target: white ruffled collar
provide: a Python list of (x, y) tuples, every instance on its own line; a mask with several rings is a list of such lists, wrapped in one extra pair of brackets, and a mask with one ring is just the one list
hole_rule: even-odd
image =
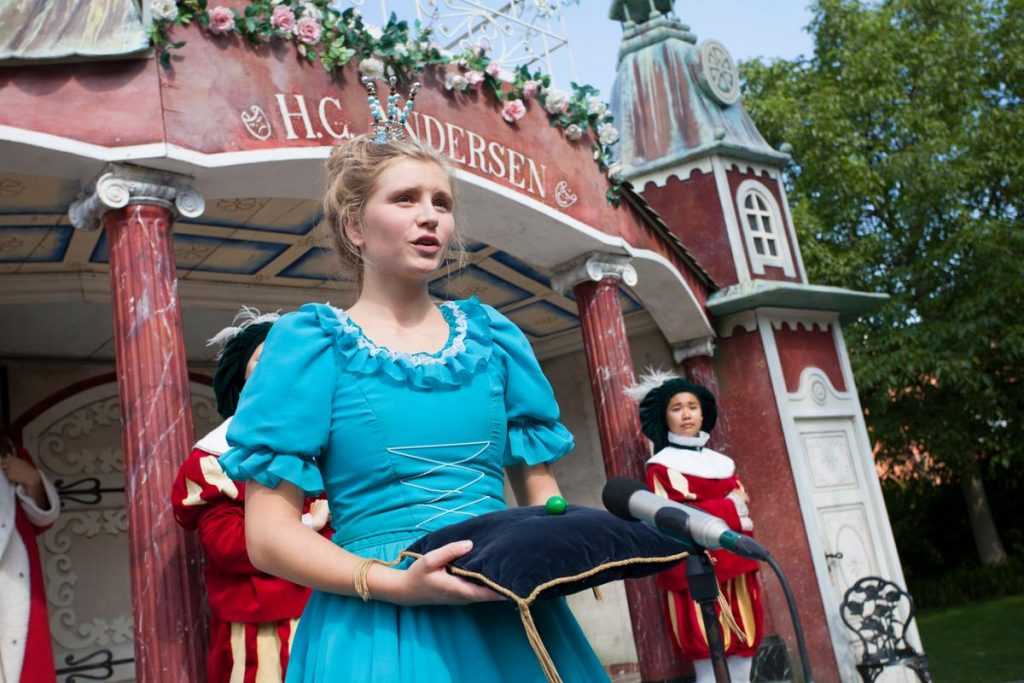
[(672, 432), (668, 432), (668, 440), (671, 444), (685, 448), (697, 449), (698, 450), (704, 447), (710, 438), (708, 433), (701, 431), (697, 436), (686, 436), (677, 434)]
[(230, 447), (226, 439), (226, 433), (233, 418), (229, 417), (223, 423), (200, 439), (194, 446), (195, 448), (214, 455), (219, 456), (228, 451)]
[(683, 437), (669, 433), (669, 440), (677, 445), (666, 446), (648, 460), (646, 464), (659, 464), (683, 474), (709, 479), (727, 479), (735, 474), (735, 462), (729, 457), (712, 449), (704, 447), (710, 437), (702, 431), (697, 437)]
[(345, 310), (331, 306), (340, 323), (342, 330), (355, 338), (358, 348), (366, 350), (370, 356), (384, 356), (393, 361), (402, 361), (412, 366), (433, 365), (444, 364), (451, 358), (465, 352), (466, 348), (465, 343), (468, 326), (467, 316), (455, 301), (446, 301), (438, 306), (449, 327), (449, 334), (443, 347), (437, 352), (424, 352), (410, 353), (391, 350), (372, 341), (357, 323), (349, 317)]

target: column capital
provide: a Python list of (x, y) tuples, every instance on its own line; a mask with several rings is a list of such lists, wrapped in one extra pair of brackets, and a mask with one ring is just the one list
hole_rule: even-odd
[(589, 281), (598, 282), (607, 277), (614, 277), (629, 286), (635, 286), (638, 281), (638, 275), (631, 263), (631, 257), (604, 253), (593, 252), (555, 269), (552, 279), (552, 288), (560, 293), (565, 294), (579, 283)]
[(683, 342), (672, 347), (673, 357), (676, 364), (680, 364), (685, 360), (701, 356), (713, 357), (715, 349), (714, 337), (709, 336)]
[(110, 163), (69, 208), (68, 213), (72, 225), (78, 229), (92, 231), (101, 227), (103, 214), (111, 210), (124, 208), (130, 204), (154, 204), (164, 206), (182, 216), (193, 218), (201, 216), (205, 209), (204, 198), (188, 184), (189, 177), (173, 173), (120, 163)]

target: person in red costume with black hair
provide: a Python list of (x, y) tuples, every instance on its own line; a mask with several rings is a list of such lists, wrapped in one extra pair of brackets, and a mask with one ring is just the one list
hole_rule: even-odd
[[(233, 324), (211, 339), (209, 344), (223, 344), (213, 382), (219, 412), (226, 421), (195, 444), (194, 449), (180, 468), (171, 492), (175, 518), (182, 527), (197, 531), (205, 556), (206, 591), (211, 609), (210, 643), (207, 661), (207, 683), (283, 682), (295, 627), (309, 596), (309, 589), (259, 571), (250, 562), (246, 548), (244, 524), (245, 484), (231, 480), (221, 468), (217, 458), (229, 449), (225, 437), (244, 385), (258, 362), (265, 339), (278, 315), (243, 308)], [(329, 537), (330, 532), (326, 499), (306, 499), (303, 523)]]
[(42, 569), (36, 537), (55, 522), (60, 512), (60, 503), (56, 489), (32, 462), (28, 452), (17, 447), (9, 436), (0, 433), (0, 683), (52, 683), (56, 680), (47, 613)]
[[(676, 502), (693, 506), (724, 520), (732, 530), (752, 536), (754, 527), (748, 511), (749, 497), (737, 475), (735, 463), (730, 457), (706, 447), (718, 417), (715, 396), (705, 387), (669, 373), (650, 370), (627, 394), (639, 403), (642, 431), (653, 443), (655, 454), (646, 462), (646, 480), (649, 488), (658, 495)], [(761, 587), (757, 577), (758, 563), (723, 550), (711, 550), (710, 554), (720, 589), (718, 612), (731, 680), (735, 683), (749, 683), (752, 660), (763, 637), (763, 612)], [(715, 680), (699, 605), (689, 595), (685, 562), (657, 576), (657, 585), (666, 591), (667, 616), (676, 641), (686, 658), (693, 662), (699, 683), (709, 683)]]

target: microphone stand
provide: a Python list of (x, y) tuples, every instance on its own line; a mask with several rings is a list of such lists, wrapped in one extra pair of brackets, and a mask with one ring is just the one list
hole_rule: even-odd
[(716, 577), (709, 556), (703, 552), (689, 554), (686, 560), (686, 572), (690, 596), (699, 605), (712, 663), (716, 683), (731, 683), (724, 650), (723, 637), (716, 611), (718, 588)]

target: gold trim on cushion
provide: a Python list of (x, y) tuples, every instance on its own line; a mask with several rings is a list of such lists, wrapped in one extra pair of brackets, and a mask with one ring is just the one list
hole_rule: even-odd
[[(547, 678), (550, 683), (563, 683), (543, 642), (530, 613), (530, 606), (545, 589), (591, 577), (607, 569), (646, 563), (674, 563), (687, 557), (689, 552), (681, 552), (670, 556), (652, 557), (637, 557), (605, 563), (575, 575), (552, 579), (534, 588), (528, 596), (521, 597), (482, 574), (449, 565), (448, 570), (454, 574), (475, 579), (516, 603), (520, 612), (520, 616), (530, 644)], [(421, 554), (403, 550), (391, 564), (392, 566), (405, 557), (416, 559), (423, 557)]]

